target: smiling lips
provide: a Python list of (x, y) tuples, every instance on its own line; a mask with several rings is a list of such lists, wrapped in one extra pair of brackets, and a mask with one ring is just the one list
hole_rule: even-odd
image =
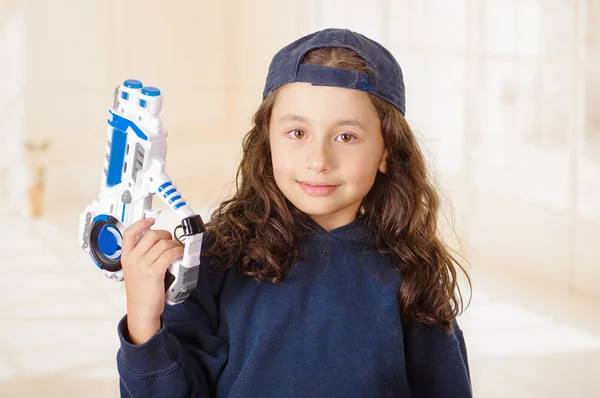
[(297, 181), (301, 188), (308, 194), (312, 196), (325, 196), (330, 194), (334, 192), (340, 185), (328, 185), (320, 183), (306, 182)]

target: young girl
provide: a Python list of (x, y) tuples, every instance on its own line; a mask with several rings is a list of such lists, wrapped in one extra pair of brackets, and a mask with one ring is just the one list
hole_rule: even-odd
[(261, 103), (243, 143), (243, 158), (238, 171), (237, 192), (217, 209), (207, 226), (198, 285), (185, 303), (165, 307), (163, 281), (168, 265), (183, 253), (168, 231), (151, 230), (136, 244), (136, 237), (153, 224), (144, 219), (125, 230), (122, 257), (127, 295), (127, 313), (118, 326), (121, 345), (117, 358), (123, 397), (134, 397), (470, 397), (472, 393), (464, 339), (455, 319), (463, 308), (456, 273), (463, 270), (437, 235), (438, 196), (428, 177), (424, 158), (406, 121), (403, 75), (400, 66), (386, 48), (362, 35), (346, 30), (328, 29), (303, 37), (283, 48), (272, 58)]

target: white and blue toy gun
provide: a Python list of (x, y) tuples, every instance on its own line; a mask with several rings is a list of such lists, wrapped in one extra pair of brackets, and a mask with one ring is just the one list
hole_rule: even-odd
[(113, 108), (109, 110), (106, 153), (99, 195), (79, 216), (79, 244), (84, 251), (89, 252), (94, 262), (108, 278), (114, 281), (123, 281), (121, 262), (121, 246), (123, 230), (142, 218), (157, 217), (160, 211), (152, 211), (152, 200), (155, 193), (180, 217), (183, 230), (184, 256), (170, 265), (165, 277), (166, 303), (178, 304), (186, 299), (197, 284), (203, 235), (205, 227), (201, 217), (193, 212), (178, 192), (165, 170), (168, 134), (159, 116), (163, 101), (159, 88), (144, 86), (140, 81), (131, 79), (116, 87)]

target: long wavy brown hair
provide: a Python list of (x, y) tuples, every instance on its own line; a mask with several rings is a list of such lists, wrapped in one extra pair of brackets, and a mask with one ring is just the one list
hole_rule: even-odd
[[(463, 271), (470, 286), (468, 274), (441, 238), (438, 223), (441, 201), (415, 136), (401, 112), (386, 101), (368, 94), (380, 118), (385, 147), (389, 150), (386, 174), (378, 173), (373, 186), (362, 202), (362, 210), (368, 226), (375, 232), (374, 248), (390, 258), (403, 278), (399, 295), (403, 315), (407, 321), (436, 325), (448, 330), (452, 330), (452, 321), (465, 309), (456, 271)], [(254, 277), (259, 281), (281, 282), (293, 265), (302, 259), (301, 238), (310, 232), (308, 217), (287, 200), (277, 186), (274, 178), (270, 151), (268, 127), (272, 109), (277, 96), (277, 90), (265, 98), (253, 118), (253, 127), (243, 138), (243, 155), (236, 177), (235, 194), (217, 207), (207, 225), (207, 235), (212, 242), (205, 254), (218, 257), (221, 268), (228, 268), (237, 263), (242, 273)], [(320, 48), (305, 54), (303, 62), (345, 68), (373, 75), (366, 62), (353, 51), (343, 48)]]

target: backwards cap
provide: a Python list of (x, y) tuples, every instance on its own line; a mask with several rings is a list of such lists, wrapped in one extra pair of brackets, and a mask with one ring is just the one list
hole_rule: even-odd
[[(270, 64), (263, 93), (263, 99), (277, 88), (285, 84), (295, 82), (307, 82), (315, 85), (340, 87), (360, 90), (377, 96), (387, 101), (399, 109), (401, 113), (405, 116), (405, 89), (401, 67), (391, 53), (379, 43), (360, 34), (346, 29), (326, 29), (305, 36), (286, 46), (276, 53)], [(315, 48), (343, 47), (354, 51), (368, 63), (369, 74), (348, 70), (343, 68), (301, 63), (305, 54)]]

